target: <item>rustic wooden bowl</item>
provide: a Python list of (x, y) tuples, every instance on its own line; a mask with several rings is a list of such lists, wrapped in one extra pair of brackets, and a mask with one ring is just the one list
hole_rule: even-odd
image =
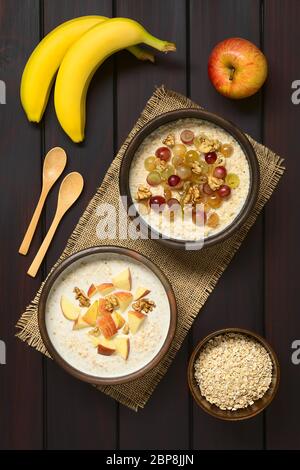
[[(206, 412), (212, 416), (224, 420), (233, 421), (237, 421), (251, 418), (257, 415), (267, 407), (272, 401), (276, 394), (279, 385), (280, 377), (280, 366), (276, 355), (272, 348), (265, 339), (256, 333), (245, 329), (237, 328), (226, 328), (214, 332), (210, 334), (198, 343), (193, 352), (189, 361), (187, 375), (189, 387), (193, 397), (197, 404)], [(273, 371), (271, 384), (264, 396), (260, 399), (254, 402), (254, 404), (245, 408), (234, 411), (226, 410), (222, 410), (218, 407), (208, 402), (205, 397), (201, 395), (199, 387), (194, 376), (194, 364), (203, 346), (211, 339), (225, 333), (240, 333), (246, 335), (262, 344), (269, 354), (273, 364)]]
[[(41, 293), (38, 311), (38, 315), (39, 327), (42, 339), (48, 351), (54, 360), (64, 369), (70, 374), (83, 381), (98, 385), (108, 385), (119, 384), (129, 382), (142, 376), (151, 370), (158, 364), (169, 349), (175, 334), (177, 321), (177, 307), (174, 293), (170, 283), (162, 271), (149, 259), (133, 250), (115, 246), (104, 246), (100, 247), (93, 247), (80, 251), (75, 254), (70, 256), (61, 262), (55, 270), (51, 273), (46, 282)], [(100, 254), (110, 255), (111, 254), (123, 256), (133, 259), (136, 262), (143, 264), (154, 273), (161, 282), (168, 298), (170, 309), (170, 322), (168, 332), (164, 342), (161, 348), (153, 359), (141, 368), (127, 375), (119, 377), (100, 377), (89, 375), (70, 365), (57, 351), (53, 345), (47, 331), (45, 317), (46, 305), (49, 294), (54, 283), (64, 272), (70, 265), (88, 256)]]
[[(220, 232), (204, 239), (203, 247), (211, 246), (224, 240), (232, 235), (246, 220), (257, 199), (259, 187), (259, 168), (256, 155), (252, 146), (245, 134), (236, 126), (232, 123), (217, 115), (200, 109), (183, 109), (168, 112), (161, 115), (148, 122), (133, 138), (125, 151), (120, 170), (119, 179), (120, 192), (121, 196), (127, 197), (127, 210), (133, 203), (129, 186), (129, 175), (132, 160), (138, 148), (146, 137), (159, 127), (169, 122), (185, 118), (193, 118), (207, 121), (212, 123), (223, 129), (234, 137), (234, 138), (240, 145), (248, 161), (250, 172), (250, 183), (249, 192), (244, 205), (241, 211), (230, 225)], [(187, 244), (192, 245), (192, 241), (179, 240), (172, 238), (162, 238), (161, 234), (152, 229), (157, 235), (157, 240), (164, 245), (174, 248), (185, 249)], [(150, 239), (151, 228), (141, 217), (141, 228), (148, 233)]]

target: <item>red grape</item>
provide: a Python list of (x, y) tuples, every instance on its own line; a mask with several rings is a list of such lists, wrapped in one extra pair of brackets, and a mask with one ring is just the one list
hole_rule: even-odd
[(168, 182), (169, 186), (173, 187), (178, 185), (180, 183), (181, 179), (178, 175), (172, 175), (168, 178)]
[(161, 147), (157, 149), (155, 153), (156, 157), (158, 157), (160, 160), (167, 161), (171, 158), (171, 152), (169, 148), (165, 147)]
[(206, 154), (205, 155), (205, 159), (208, 164), (213, 164), (217, 160), (217, 156), (216, 152), (210, 152)]
[(180, 204), (178, 200), (179, 199), (174, 198), (170, 198), (167, 202), (168, 207), (172, 210), (172, 211), (177, 210), (180, 208)]
[(152, 196), (150, 199), (150, 204), (151, 208), (155, 210), (162, 211), (164, 207), (163, 207), (166, 201), (164, 197), (159, 195), (155, 195), (157, 196)]
[(185, 144), (190, 145), (193, 143), (194, 137), (194, 133), (192, 131), (187, 129), (188, 130), (183, 130), (180, 135), (180, 137), (181, 141)]
[(195, 225), (200, 226), (201, 226), (205, 225), (207, 217), (206, 213), (203, 209), (199, 208), (193, 208), (192, 213), (192, 219)]
[(208, 183), (204, 183), (202, 188), (204, 193), (208, 195), (212, 195), (214, 192), (214, 190), (212, 190)]
[(214, 169), (213, 176), (220, 179), (225, 179), (226, 175), (227, 175), (227, 171), (225, 167), (223, 166), (218, 166)]
[(225, 185), (223, 185), (219, 188), (218, 193), (221, 198), (224, 198), (230, 195), (231, 191), (231, 188), (227, 185), (223, 184)]

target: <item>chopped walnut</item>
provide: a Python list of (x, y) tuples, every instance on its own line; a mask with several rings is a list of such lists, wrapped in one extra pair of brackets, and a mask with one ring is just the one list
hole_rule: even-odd
[(170, 134), (162, 141), (163, 143), (164, 144), (169, 147), (173, 147), (175, 144), (175, 135), (171, 133), (172, 134)]
[(203, 135), (202, 136), (198, 136), (198, 141), (197, 146), (198, 150), (204, 153), (208, 153), (210, 152), (219, 150), (221, 144), (218, 140), (214, 139), (210, 139), (207, 137)]
[(208, 183), (211, 189), (215, 191), (216, 190), (220, 188), (220, 187), (224, 182), (223, 180), (215, 177), (211, 175), (209, 175), (208, 178)]
[(111, 295), (107, 295), (105, 298), (105, 305), (104, 305), (106, 310), (110, 312), (112, 312), (115, 308), (119, 306), (118, 298), (114, 295), (113, 294)]
[(150, 300), (146, 298), (145, 298), (137, 301), (132, 304), (132, 308), (137, 311), (139, 311), (146, 314), (152, 311), (156, 306), (155, 302)]
[(151, 191), (150, 190), (147, 186), (143, 185), (139, 185), (138, 188), (136, 196), (136, 200), (139, 201), (145, 200), (149, 199), (152, 195)]
[(97, 327), (93, 328), (92, 330), (90, 330), (88, 334), (96, 337), (100, 336), (101, 332), (99, 328)]
[(201, 193), (200, 189), (198, 185), (192, 185), (188, 190), (183, 199), (183, 203), (186, 204), (192, 204), (198, 201), (201, 197)]
[(125, 323), (123, 328), (122, 330), (123, 334), (128, 335), (129, 333), (129, 327), (128, 323)]
[(200, 164), (197, 162), (193, 162), (192, 165), (192, 170), (191, 168), (192, 173), (197, 174), (195, 175), (200, 175), (202, 171)]
[(84, 292), (83, 290), (77, 287), (74, 287), (75, 298), (79, 301), (79, 305), (82, 307), (89, 307), (90, 305), (90, 300)]

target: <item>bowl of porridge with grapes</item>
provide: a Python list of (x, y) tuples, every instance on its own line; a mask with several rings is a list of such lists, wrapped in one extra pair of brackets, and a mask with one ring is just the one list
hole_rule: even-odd
[(207, 246), (222, 241), (233, 233), (244, 223), (257, 199), (259, 183), (259, 172), (257, 159), (251, 144), (243, 132), (231, 123), (216, 115), (202, 110), (179, 110), (166, 113), (149, 122), (135, 136), (127, 148), (122, 162), (120, 174), (120, 191), (122, 196), (127, 196), (127, 203), (130, 208), (130, 215), (136, 214), (140, 228), (152, 238), (157, 238), (163, 243), (176, 248), (185, 248), (187, 243)]

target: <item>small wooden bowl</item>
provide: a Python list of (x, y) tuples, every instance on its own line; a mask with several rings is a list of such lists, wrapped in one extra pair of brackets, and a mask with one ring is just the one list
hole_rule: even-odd
[[(189, 361), (187, 375), (189, 387), (192, 395), (197, 404), (206, 412), (212, 416), (223, 420), (234, 421), (238, 421), (254, 417), (266, 408), (272, 401), (276, 394), (279, 385), (280, 377), (280, 366), (276, 355), (272, 348), (265, 339), (256, 333), (245, 329), (237, 328), (226, 328), (214, 332), (210, 334), (198, 343), (193, 352)], [(235, 411), (226, 410), (222, 410), (218, 407), (208, 402), (205, 397), (201, 395), (200, 389), (194, 376), (194, 365), (202, 348), (206, 345), (208, 341), (215, 337), (227, 333), (238, 333), (246, 335), (262, 344), (269, 354), (272, 361), (273, 367), (272, 380), (269, 388), (265, 394), (261, 399), (255, 401), (254, 404), (243, 409), (239, 409)]]
[[(46, 282), (41, 293), (38, 309), (38, 317), (39, 327), (42, 339), (48, 351), (52, 357), (62, 368), (75, 377), (83, 381), (98, 385), (111, 385), (125, 383), (129, 382), (142, 376), (148, 372), (160, 362), (169, 349), (175, 334), (177, 322), (177, 307), (174, 293), (170, 283), (164, 274), (154, 263), (144, 256), (133, 250), (115, 246), (103, 246), (99, 247), (93, 247), (82, 250), (70, 256), (61, 262), (55, 270), (51, 273)], [(139, 369), (133, 372), (123, 376), (105, 377), (90, 375), (74, 367), (60, 355), (53, 345), (47, 330), (45, 317), (47, 300), (52, 287), (54, 283), (64, 272), (69, 266), (91, 255), (99, 255), (101, 258), (101, 254), (108, 255), (114, 255), (127, 257), (138, 263), (145, 265), (161, 282), (165, 290), (169, 302), (170, 310), (170, 322), (168, 331), (165, 340), (160, 349), (152, 360)]]
[[(143, 126), (141, 130), (137, 132), (129, 144), (124, 154), (121, 164), (119, 179), (120, 194), (126, 198), (127, 202), (126, 210), (133, 205), (129, 183), (129, 177), (131, 164), (137, 150), (144, 140), (147, 137), (156, 129), (165, 124), (179, 119), (192, 118), (207, 121), (223, 129), (233, 137), (240, 145), (249, 164), (250, 176), (250, 180), (249, 191), (243, 207), (231, 224), (218, 233), (204, 239), (203, 243), (203, 247), (207, 247), (223, 241), (237, 231), (246, 220), (257, 199), (260, 179), (258, 161), (254, 150), (250, 142), (247, 137), (237, 126), (218, 115), (199, 109), (183, 109), (167, 112), (153, 119)], [(173, 248), (186, 249), (187, 242), (190, 248), (193, 243), (197, 246), (198, 242), (195, 242), (164, 237), (141, 218), (140, 223), (142, 229), (151, 239), (151, 231), (156, 234), (157, 240), (164, 245)]]

